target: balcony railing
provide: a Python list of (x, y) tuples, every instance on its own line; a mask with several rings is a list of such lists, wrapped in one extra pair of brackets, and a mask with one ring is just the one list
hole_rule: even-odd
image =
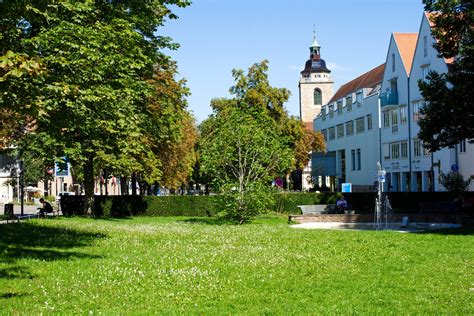
[(381, 93), (380, 96), (381, 106), (396, 105), (398, 105), (398, 93), (396, 92), (388, 92), (384, 93)]

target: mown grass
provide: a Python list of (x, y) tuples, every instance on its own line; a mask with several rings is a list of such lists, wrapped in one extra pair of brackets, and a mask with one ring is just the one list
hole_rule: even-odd
[(0, 314), (62, 313), (71, 314), (103, 313), (108, 314), (344, 314), (474, 314), (474, 230), (455, 231), (440, 233), (408, 234), (393, 232), (359, 231), (299, 230), (289, 227), (284, 218), (262, 218), (251, 224), (239, 226), (207, 219), (139, 217), (131, 219), (110, 220), (104, 219), (63, 218), (47, 220), (34, 220), (20, 224), (0, 225)]

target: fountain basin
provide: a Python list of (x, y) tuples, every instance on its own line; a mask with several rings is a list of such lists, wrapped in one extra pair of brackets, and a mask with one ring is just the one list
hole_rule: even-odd
[[(305, 223), (291, 225), (292, 228), (312, 229), (353, 230), (374, 230), (374, 223), (364, 222), (303, 222)], [(410, 223), (405, 227), (402, 228), (402, 222), (391, 222), (387, 224), (388, 230), (403, 232), (417, 232), (430, 231), (440, 229), (460, 228), (462, 226), (459, 224), (441, 223), (430, 223), (416, 222)]]

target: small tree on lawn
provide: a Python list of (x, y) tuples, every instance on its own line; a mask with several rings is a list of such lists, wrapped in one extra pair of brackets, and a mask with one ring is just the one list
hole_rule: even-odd
[(242, 223), (267, 210), (274, 203), (269, 184), (274, 176), (289, 169), (293, 164), (293, 154), (288, 144), (289, 139), (280, 134), (274, 120), (266, 114), (264, 110), (256, 108), (246, 109), (229, 107), (216, 113), (201, 125), (200, 154), (200, 171), (212, 177), (214, 186), (222, 193), (222, 215)]
[(441, 173), (439, 177), (440, 178), (440, 182), (449, 192), (453, 192), (457, 195), (463, 194), (462, 193), (467, 191), (471, 183), (474, 178), (473, 176), (469, 177), (466, 181), (463, 177), (459, 172), (450, 172), (447, 174)]

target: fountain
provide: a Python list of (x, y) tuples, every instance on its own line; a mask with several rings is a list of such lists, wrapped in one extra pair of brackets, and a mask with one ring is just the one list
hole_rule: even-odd
[(378, 171), (377, 173), (378, 193), (376, 198), (374, 220), (374, 230), (385, 230), (389, 229), (389, 218), (391, 211), (391, 206), (389, 202), (388, 197), (383, 191), (383, 184), (385, 180), (386, 171), (381, 166), (380, 162), (377, 162), (377, 167)]

